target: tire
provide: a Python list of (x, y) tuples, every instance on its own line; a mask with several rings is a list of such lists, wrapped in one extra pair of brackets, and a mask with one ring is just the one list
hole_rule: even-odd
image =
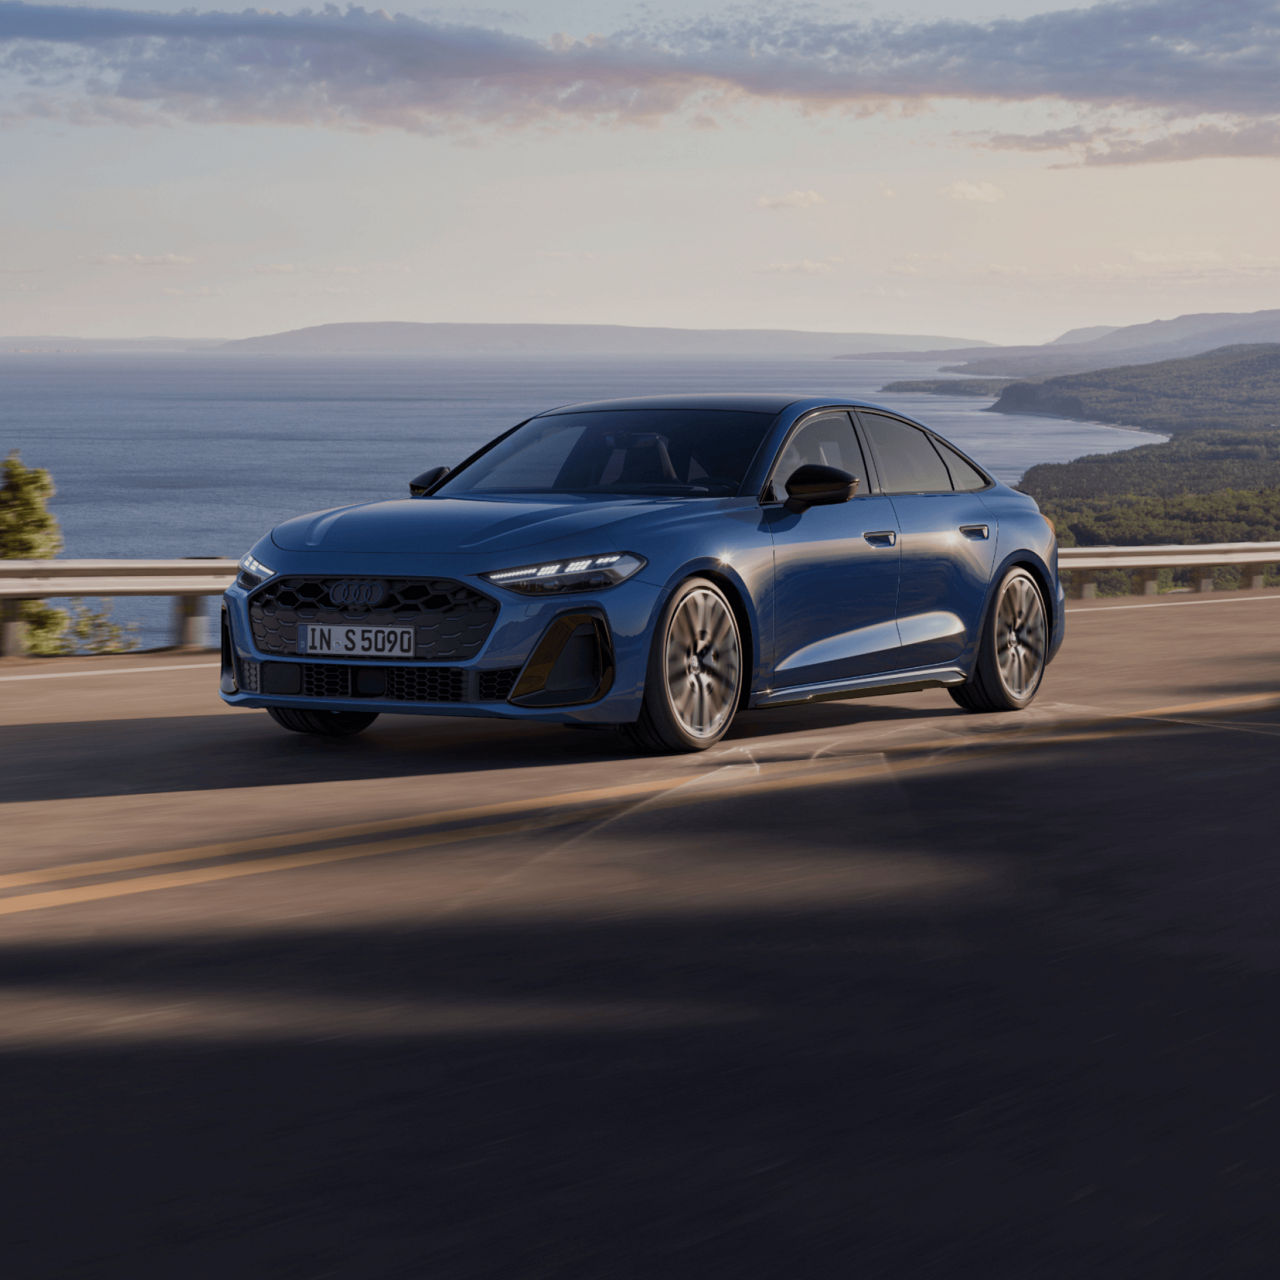
[(277, 724), (290, 731), (334, 738), (350, 737), (363, 731), (379, 717), (377, 712), (332, 711), (269, 707), (268, 714)]
[(742, 695), (744, 663), (741, 634), (732, 605), (715, 583), (696, 576), (683, 582), (672, 594), (655, 629), (647, 671), (642, 711), (636, 723), (625, 727), (624, 733), (643, 750), (657, 752), (690, 752), (708, 749), (722, 738), (732, 723)]
[(981, 634), (973, 675), (965, 684), (948, 688), (954, 701), (968, 711), (983, 713), (1022, 710), (1035, 698), (1044, 674), (1049, 641), (1049, 620), (1042, 590), (1031, 572), (1015, 566), (1004, 575), (995, 594)]

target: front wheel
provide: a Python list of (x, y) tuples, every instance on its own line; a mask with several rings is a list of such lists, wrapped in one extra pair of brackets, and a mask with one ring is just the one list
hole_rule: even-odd
[(981, 712), (1011, 711), (1026, 708), (1034, 698), (1042, 681), (1047, 661), (1049, 630), (1043, 594), (1037, 581), (1027, 570), (1015, 567), (1004, 576), (996, 593), (979, 642), (979, 650), (973, 675), (967, 683), (949, 689), (952, 698), (966, 710)]
[(721, 590), (708, 579), (690, 578), (674, 591), (664, 610), (652, 642), (641, 714), (636, 724), (627, 727), (627, 734), (644, 749), (674, 752), (702, 751), (718, 742), (728, 730), (739, 705), (743, 679), (742, 641), (733, 608)]
[(378, 712), (362, 712), (307, 710), (288, 708), (268, 707), (268, 714), (277, 724), (290, 731), (337, 738), (347, 737), (360, 733), (377, 719)]

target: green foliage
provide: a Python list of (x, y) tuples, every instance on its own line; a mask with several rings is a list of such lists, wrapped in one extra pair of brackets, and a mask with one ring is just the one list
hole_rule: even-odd
[(1036, 413), (1139, 427), (1171, 434), (1208, 430), (1280, 430), (1280, 343), (1224, 347), (1198, 356), (1009, 384), (992, 409), (1002, 412)]
[(20, 605), (19, 618), (26, 626), (26, 648), (29, 653), (44, 656), (71, 653), (66, 641), (66, 631), (69, 620), (67, 611), (50, 606), (42, 601), (29, 601)]
[(1017, 379), (1001, 378), (952, 377), (946, 378), (895, 381), (881, 388), (882, 393), (919, 393), (968, 396), (979, 398), (995, 399)]
[(56, 491), (48, 470), (25, 467), (15, 450), (7, 456), (0, 473), (0, 559), (38, 559), (55, 557), (61, 550), (63, 544), (56, 517), (47, 511), (46, 504)]
[(126, 652), (138, 648), (135, 636), (136, 624), (121, 625), (111, 621), (109, 603), (98, 601), (99, 609), (91, 609), (83, 601), (77, 600), (71, 603), (71, 616), (65, 640), (68, 647), (66, 651), (91, 654), (102, 654)]
[[(4, 460), (0, 485), (0, 559), (53, 559), (62, 550), (63, 542), (56, 517), (46, 509), (56, 490), (48, 470), (24, 467), (16, 450)], [(124, 627), (111, 622), (109, 604), (94, 610), (74, 600), (69, 611), (52, 607), (42, 601), (23, 602), (19, 615), (26, 626), (28, 652), (39, 655), (123, 652), (137, 647), (132, 626)]]
[[(47, 501), (56, 493), (49, 471), (24, 466), (15, 450), (6, 459), (0, 473), (0, 559), (39, 559), (56, 557), (63, 545), (57, 520), (46, 508)], [(69, 619), (67, 613), (39, 601), (21, 604), (20, 618), (26, 625), (29, 652), (41, 654), (63, 652), (63, 637)]]
[(1232, 430), (1193, 432), (1177, 436), (1166, 443), (1148, 445), (1112, 454), (1086, 456), (1067, 463), (1041, 464), (1028, 470), (1018, 486), (1039, 500), (1084, 499), (1136, 494), (1165, 497), (1194, 493), (1206, 494), (1226, 489), (1251, 489), (1280, 486), (1280, 429), (1272, 431), (1245, 432)]
[(1040, 506), (1056, 525), (1063, 546), (1189, 544), (1227, 542), (1280, 541), (1280, 487), (1251, 490), (1230, 489), (1212, 493), (1189, 493), (1171, 497), (1124, 494), (1093, 498), (1043, 499)]

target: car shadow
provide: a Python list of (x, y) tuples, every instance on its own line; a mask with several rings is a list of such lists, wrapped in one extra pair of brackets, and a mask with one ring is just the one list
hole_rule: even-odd
[[(1099, 739), (968, 761), (962, 768), (681, 809), (679, 841), (632, 826), (593, 833), (590, 857), (635, 873), (585, 901), (521, 900), (511, 914), (432, 915), (428, 849), (385, 864), (386, 919), (342, 924), (342, 879), (329, 889), (333, 914), (266, 922), (233, 916), (182, 929), (157, 893), (138, 900), (129, 923), (0, 938), (0, 999), (4, 1000), (0, 1241), (7, 1275), (59, 1276), (555, 1278), (874, 1276), (1089, 1277), (1271, 1275), (1280, 1238), (1273, 1202), (1277, 1175), (1276, 1052), (1272, 777), (1280, 744), (1166, 724), (1141, 738)], [(918, 886), (876, 893), (874, 874), (915, 866)], [(754, 898), (733, 896), (754, 875)]]
[[(264, 712), (164, 717), (8, 726), (0, 752), (0, 803), (421, 776), (553, 766), (580, 766), (610, 760), (647, 758), (621, 734), (610, 728), (570, 729), (560, 725), (491, 719), (384, 716), (360, 736), (335, 740), (288, 732), (275, 725)], [(726, 741), (738, 744), (757, 738), (896, 720), (907, 721), (949, 713), (949, 702), (935, 710), (859, 702), (744, 713)]]

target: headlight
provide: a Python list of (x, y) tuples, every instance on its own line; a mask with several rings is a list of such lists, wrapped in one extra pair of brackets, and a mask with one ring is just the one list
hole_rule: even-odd
[(250, 554), (246, 554), (239, 562), (241, 573), (238, 582), (243, 587), (252, 587), (272, 576), (275, 571)]
[(611, 553), (607, 554), (573, 558), (484, 573), (479, 575), (494, 585), (528, 594), (544, 594), (604, 589), (619, 584), (636, 573), (647, 563), (644, 558), (632, 553)]

